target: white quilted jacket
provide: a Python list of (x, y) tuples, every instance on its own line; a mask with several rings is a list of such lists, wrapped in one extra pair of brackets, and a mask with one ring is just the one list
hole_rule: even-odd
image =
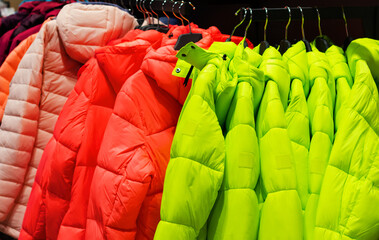
[(62, 108), (77, 80), (77, 73), (80, 67), (93, 56), (96, 48), (106, 45), (110, 41), (122, 37), (137, 25), (136, 19), (128, 13), (116, 7), (106, 5), (73, 3), (64, 7), (55, 20), (50, 21), (44, 24), (33, 43), (22, 59), (11, 83), (9, 96), (0, 130), (0, 231), (13, 237), (18, 238), (24, 214), (35, 176), (38, 165), (45, 147), (52, 136), (55, 123)]

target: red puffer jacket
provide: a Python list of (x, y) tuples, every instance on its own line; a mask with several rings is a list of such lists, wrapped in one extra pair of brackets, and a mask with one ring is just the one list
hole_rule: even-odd
[[(107, 126), (100, 149), (91, 187), (86, 234), (86, 239), (153, 239), (156, 227), (160, 219), (160, 209), (164, 178), (167, 165), (170, 158), (170, 149), (178, 118), (183, 104), (190, 89), (190, 83), (187, 88), (183, 86), (184, 79), (172, 76), (172, 72), (177, 62), (176, 53), (172, 46), (176, 43), (176, 36), (189, 30), (183, 28), (174, 29), (172, 39), (167, 38), (163, 39), (161, 48), (148, 52), (143, 62), (140, 70), (126, 81), (117, 97), (114, 109)], [(202, 32), (203, 38), (197, 45), (207, 49), (213, 41), (225, 39), (216, 28), (212, 28)], [(119, 53), (118, 62), (122, 59), (123, 55)], [(193, 28), (193, 32), (201, 30)]]

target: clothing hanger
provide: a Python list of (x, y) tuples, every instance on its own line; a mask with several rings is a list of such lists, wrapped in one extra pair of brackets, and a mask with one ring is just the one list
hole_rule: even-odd
[(235, 12), (235, 16), (237, 16), (241, 10), (241, 9), (244, 10), (244, 15), (242, 21), (237, 24), (234, 28), (232, 32), (228, 38), (227, 37), (226, 42), (230, 42), (237, 28), (245, 21), (247, 13), (247, 9), (243, 7), (239, 9)]
[(327, 49), (332, 45), (334, 44), (330, 43), (322, 33), (321, 26), (321, 22), (320, 15), (319, 11), (317, 7), (315, 7), (318, 17), (318, 21), (319, 37), (318, 35), (315, 39), (315, 44), (317, 49), (322, 52), (326, 52)]
[(246, 8), (249, 10), (250, 14), (250, 19), (248, 24), (245, 30), (244, 39), (243, 37), (244, 45), (245, 48), (248, 47), (248, 44), (246, 40), (248, 30), (252, 22), (253, 13), (252, 8)]
[(154, 14), (155, 15), (157, 20), (158, 20), (158, 24), (154, 24), (154, 17), (152, 23), (153, 24), (150, 24), (147, 28), (147, 30), (151, 30), (153, 29), (160, 32), (165, 33), (166, 33), (170, 30), (169, 29), (167, 26), (161, 25), (160, 26), (159, 20), (159, 16), (152, 8), (152, 2), (155, 0), (151, 0), (149, 3), (149, 7), (152, 14), (152, 15)]
[(271, 47), (270, 46), (267, 40), (266, 41), (266, 36), (268, 21), (268, 10), (265, 6), (264, 8), (266, 17), (265, 21), (264, 30), (264, 39), (260, 44), (260, 52), (259, 52), (262, 56), (264, 52), (267, 48)]
[(169, 28), (170, 23), (170, 19), (168, 15), (164, 10), (164, 5), (165, 5), (167, 0), (164, 0), (162, 4), (162, 11), (167, 18), (168, 19), (168, 23), (167, 25)]
[(312, 51), (312, 49), (310, 43), (306, 40), (304, 30), (304, 16), (302, 8), (300, 6), (296, 7), (299, 8), (299, 9), (301, 13), (302, 19), (301, 23), (302, 39), (303, 37), (302, 41), (304, 42), (306, 48), (306, 52), (308, 52)]
[(191, 6), (194, 11), (195, 9), (194, 5), (190, 2), (185, 2), (183, 1), (180, 6), (179, 8), (179, 12), (180, 16), (188, 22), (189, 32), (190, 33), (182, 34), (180, 35), (174, 47), (175, 50), (179, 50), (180, 49), (184, 46), (190, 42), (196, 43), (197, 42), (202, 39), (202, 34), (200, 33), (192, 33), (191, 29), (191, 25), (189, 20), (182, 15), (181, 11), (181, 7), (186, 3), (187, 3)]
[(289, 16), (287, 24), (285, 28), (285, 37), (284, 39), (280, 41), (279, 50), (279, 52), (283, 55), (291, 46), (291, 44), (289, 40), (287, 39), (288, 35), (288, 28), (290, 24), (292, 16), (291, 17), (291, 12), (290, 7), (286, 6), (284, 7), (287, 9), (288, 9)]
[(172, 6), (172, 12), (175, 17), (181, 21), (182, 25), (183, 27), (184, 25), (184, 23), (182, 18), (178, 17), (175, 13), (175, 6), (178, 2), (175, 1), (173, 5)]
[[(130, 8), (128, 10), (130, 11), (131, 15), (134, 15), (134, 10), (132, 6), (131, 0), (128, 1), (129, 5)], [(123, 0), (120, 1), (123, 2)]]
[(346, 36), (347, 36), (344, 42), (343, 49), (345, 52), (351, 42), (353, 41), (353, 38), (349, 35), (347, 21), (344, 9), (343, 5), (342, 7), (341, 5), (343, 17), (345, 25)]

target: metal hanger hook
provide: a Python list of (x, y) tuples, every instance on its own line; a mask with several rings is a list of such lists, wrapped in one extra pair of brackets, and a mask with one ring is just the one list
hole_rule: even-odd
[[(158, 28), (159, 26), (159, 16), (152, 8), (152, 4), (154, 1), (155, 0), (150, 0), (149, 5), (150, 10), (152, 13), (153, 14), (157, 17), (158, 21)], [(154, 17), (153, 19), (153, 25), (154, 23)]]
[(304, 16), (302, 7), (298, 6), (296, 7), (299, 8), (301, 15), (302, 18), (301, 23), (301, 28), (303, 40), (305, 40), (304, 25)]
[(346, 36), (349, 37), (348, 26), (346, 17), (343, 5), (341, 6), (342, 10), (343, 18), (345, 25)]
[(142, 3), (143, 8), (142, 9), (146, 12), (148, 21), (148, 24), (150, 24), (151, 20), (151, 16), (149, 11), (146, 9), (145, 4), (146, 0), (143, 0)]
[(164, 11), (164, 7), (166, 3), (167, 0), (164, 0), (162, 4), (162, 11), (167, 18), (168, 19), (168, 23), (167, 26), (171, 25), (170, 24), (170, 19), (166, 12)]
[(172, 6), (172, 12), (175, 17), (180, 20), (183, 26), (184, 26), (184, 22), (182, 18), (178, 17), (175, 13), (175, 6), (178, 2), (176, 0)]
[(247, 14), (247, 9), (243, 7), (239, 9), (235, 12), (235, 17), (236, 15), (237, 17), (241, 10), (244, 10), (244, 15), (242, 21), (237, 24), (234, 28), (229, 38), (231, 38), (234, 34), (237, 28), (245, 21)]
[[(191, 29), (191, 25), (189, 20), (182, 15), (181, 10), (182, 6), (187, 2), (182, 1), (181, 5), (179, 7), (179, 13), (181, 17), (182, 18), (188, 22), (189, 30), (190, 33), (192, 33)], [(197, 10), (196, 9), (194, 5), (190, 2), (187, 3), (192, 7), (193, 11)]]
[(322, 36), (321, 24), (321, 20), (319, 11), (317, 7), (318, 6), (315, 7), (318, 17), (318, 23), (319, 35)]
[(287, 40), (288, 34), (288, 29), (291, 22), (292, 14), (291, 16), (291, 11), (290, 7), (286, 6), (284, 7), (288, 10), (289, 16), (287, 24), (285, 28), (285, 40)]
[(248, 24), (245, 30), (245, 33), (244, 38), (248, 37), (247, 36), (247, 33), (250, 26), (252, 22), (253, 14), (253, 12), (251, 8), (246, 8), (249, 9), (250, 13), (250, 19)]
[(264, 7), (266, 19), (265, 18), (264, 33), (264, 41), (266, 41), (266, 36), (268, 21), (268, 11), (267, 7)]

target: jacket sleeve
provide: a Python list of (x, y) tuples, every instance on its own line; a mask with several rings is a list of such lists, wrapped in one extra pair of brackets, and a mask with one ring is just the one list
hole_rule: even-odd
[(8, 56), (0, 68), (0, 121), (1, 121), (4, 111), (9, 93), (9, 85), (15, 73), (22, 58), (25, 54), (36, 37), (36, 34), (30, 36), (26, 39), (20, 43), (20, 45), (15, 48)]
[(202, 69), (192, 87), (186, 102), (184, 106), (179, 120), (171, 149), (171, 155), (166, 174), (162, 199), (161, 210), (161, 220), (158, 225), (154, 239), (197, 239), (201, 229), (205, 225), (214, 204), (218, 195), (218, 191), (221, 185), (224, 171), (225, 149), (224, 137), (216, 115), (214, 110), (215, 108), (213, 91), (217, 74), (217, 69), (215, 65), (209, 64)]
[(23, 185), (25, 176), (31, 157), (34, 147), (38, 124), (39, 112), (39, 106), (41, 95), (42, 77), (42, 73), (44, 50), (44, 43), (47, 37), (45, 29), (42, 29), (33, 43), (22, 59), (12, 80), (9, 91), (10, 92), (1, 125), (0, 132), (0, 221), (4, 221), (14, 205)]

